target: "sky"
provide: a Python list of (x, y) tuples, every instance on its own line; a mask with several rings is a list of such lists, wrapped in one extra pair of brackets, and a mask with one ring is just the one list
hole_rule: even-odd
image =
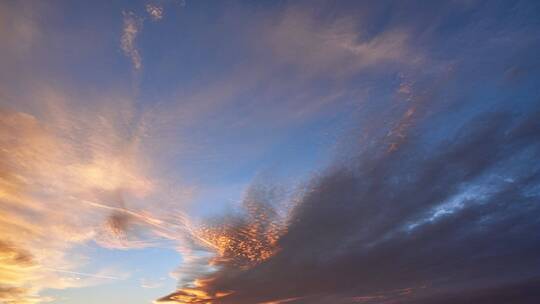
[(190, 0), (93, 1), (4, 1), (0, 1), (0, 302), (7, 304), (179, 303), (220, 304), (364, 304), (537, 303), (540, 298), (540, 11), (540, 1), (456, 0), (438, 1), (224, 1)]

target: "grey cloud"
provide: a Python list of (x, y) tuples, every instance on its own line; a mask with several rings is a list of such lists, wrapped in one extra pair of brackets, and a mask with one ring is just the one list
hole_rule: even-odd
[[(460, 192), (462, 188), (492, 177), (501, 168), (511, 165), (512, 154), (529, 150), (529, 161), (539, 157), (540, 139), (536, 131), (540, 115), (535, 112), (521, 122), (508, 115), (498, 114), (476, 119), (463, 127), (461, 133), (447, 142), (445, 149), (432, 155), (419, 155), (407, 160), (404, 155), (413, 155), (417, 148), (413, 139), (396, 153), (383, 155), (364, 163), (362, 159), (346, 168), (336, 168), (316, 181), (294, 211), (288, 231), (279, 241), (280, 252), (260, 265), (245, 271), (226, 268), (209, 287), (218, 290), (237, 290), (233, 295), (224, 298), (218, 303), (255, 303), (293, 297), (318, 297), (340, 294), (342, 303), (354, 303), (351, 299), (376, 293), (406, 288), (410, 288), (414, 294), (405, 296), (418, 301), (429, 295), (429, 303), (446, 303), (446, 294), (462, 290), (470, 291), (471, 297), (482, 295), (497, 304), (494, 295), (513, 285), (527, 284), (539, 276), (538, 272), (540, 248), (537, 233), (540, 223), (534, 215), (539, 213), (538, 193), (526, 195), (523, 190), (538, 184), (540, 180), (540, 170), (535, 164), (513, 173), (512, 182), (498, 182), (487, 197), (472, 197), (463, 202), (462, 208), (409, 230), (408, 224), (429, 216), (428, 211)], [(526, 300), (531, 297), (529, 293), (515, 295), (514, 301)], [(292, 303), (315, 303), (311, 300), (299, 299)], [(414, 170), (405, 172), (400, 169), (403, 165)]]
[[(218, 271), (200, 276), (206, 283), (198, 287), (205, 294), (202, 300), (190, 291), (181, 290), (161, 299), (183, 303), (284, 303), (491, 303), (533, 303), (538, 294), (533, 287), (540, 279), (540, 239), (537, 232), (540, 227), (540, 168), (537, 161), (540, 156), (540, 93), (537, 89), (538, 59), (527, 48), (538, 49), (538, 42), (515, 26), (525, 14), (521, 5), (502, 19), (493, 17), (504, 4), (490, 6), (460, 7), (458, 12), (449, 10), (449, 5), (430, 4), (433, 14), (425, 18), (416, 5), (404, 8), (397, 4), (402, 15), (391, 15), (381, 32), (399, 23), (407, 25), (413, 35), (412, 42), (429, 48), (432, 64), (421, 71), (407, 71), (407, 90), (399, 89), (398, 97), (385, 95), (365, 104), (360, 115), (359, 127), (349, 141), (347, 155), (312, 179), (289, 214), (287, 225), (275, 244), (277, 249), (270, 257), (248, 267), (241, 267), (227, 259), (217, 262)], [(238, 238), (245, 237), (240, 227), (250, 220), (248, 216), (237, 220), (228, 233)], [(453, 13), (468, 20), (463, 27), (454, 26)], [(275, 210), (261, 208), (257, 212), (261, 218), (273, 214)], [(515, 76), (512, 67), (526, 68), (526, 73)], [(366, 74), (348, 81), (365, 81), (373, 74)], [(328, 66), (340, 65), (334, 53)], [(294, 41), (302, 47), (312, 42)], [(231, 293), (221, 297), (214, 296), (221, 292)], [(476, 41), (479, 36), (488, 38), (484, 41)], [(375, 85), (373, 90), (388, 90)]]
[[(534, 160), (540, 156), (540, 111), (509, 111), (503, 102), (490, 111), (481, 111), (458, 120), (451, 126), (443, 124), (449, 106), (465, 107), (460, 98), (452, 103), (441, 102), (434, 99), (447, 85), (441, 84), (426, 95), (427, 101), (414, 104), (426, 108), (416, 114), (415, 123), (408, 126), (397, 149), (389, 151), (387, 142), (392, 141), (384, 130), (392, 129), (395, 124), (383, 123), (390, 117), (376, 116), (383, 131), (373, 134), (369, 144), (314, 178), (304, 191), (298, 204), (292, 209), (286, 231), (278, 240), (276, 254), (251, 268), (240, 268), (225, 261), (218, 264), (221, 268), (217, 273), (201, 277), (213, 279), (202, 289), (209, 294), (216, 294), (220, 291), (235, 291), (230, 295), (215, 299), (216, 303), (260, 303), (285, 300), (290, 303), (447, 303), (448, 299), (494, 303), (507, 303), (506, 298), (529, 303), (534, 297), (534, 290), (528, 287), (538, 278), (540, 248), (536, 232), (540, 227), (538, 216), (540, 209), (539, 200), (540, 168)], [(529, 110), (537, 108), (540, 102), (533, 97), (527, 101)], [(506, 292), (514, 288), (524, 290), (522, 294)], [(258, 210), (263, 216), (272, 210)]]

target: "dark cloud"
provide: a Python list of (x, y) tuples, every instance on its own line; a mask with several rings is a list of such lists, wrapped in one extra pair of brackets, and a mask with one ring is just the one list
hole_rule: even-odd
[[(531, 13), (526, 2), (510, 5), (499, 4), (487, 6), (484, 2), (466, 5), (457, 2), (434, 8), (427, 27), (420, 14), (401, 7), (396, 17), (390, 7), (388, 26), (405, 25), (414, 34), (410, 39), (424, 47), (430, 44), (430, 65), (409, 73), (398, 87), (398, 96), (366, 104), (356, 136), (346, 139), (361, 140), (361, 144), (347, 143), (352, 151), (310, 181), (291, 210), (284, 228), (280, 228), (276, 242), (264, 245), (272, 248), (270, 256), (242, 268), (229, 257), (245, 246), (251, 250), (264, 239), (262, 234), (246, 234), (246, 227), (257, 221), (266, 224), (277, 216), (275, 209), (259, 207), (247, 216), (222, 221), (227, 239), (235, 240), (225, 255), (230, 258), (216, 260), (217, 271), (201, 277), (202, 284), (178, 291), (160, 300), (184, 303), (337, 303), (534, 303), (539, 296), (536, 287), (540, 279), (540, 167), (540, 92), (534, 87), (538, 85), (538, 60), (529, 48), (539, 49), (538, 39), (531, 35), (530, 24)], [(511, 9), (513, 13), (497, 18), (504, 9)]]
[(110, 230), (112, 234), (118, 237), (123, 237), (126, 233), (129, 224), (130, 218), (129, 216), (123, 213), (118, 212), (114, 212), (108, 217), (107, 222), (107, 226)]
[[(537, 232), (540, 228), (540, 166), (534, 161), (540, 157), (540, 112), (512, 113), (495, 111), (471, 116), (450, 136), (438, 139), (436, 147), (426, 146), (427, 127), (435, 128), (437, 119), (425, 117), (408, 130), (408, 136), (395, 151), (386, 150), (388, 137), (380, 137), (372, 146), (353, 159), (329, 169), (311, 182), (297, 205), (292, 209), (287, 228), (277, 241), (275, 254), (248, 268), (239, 267), (229, 259), (219, 260), (220, 271), (204, 278), (212, 280), (200, 288), (205, 292), (204, 303), (220, 292), (234, 292), (213, 301), (217, 303), (263, 303), (285, 299), (289, 303), (504, 303), (512, 302), (532, 303), (537, 293), (533, 287), (540, 277), (540, 238)], [(256, 244), (262, 236), (245, 234), (250, 222), (256, 222), (251, 215), (227, 229), (227, 237), (239, 241), (231, 245), (231, 251)], [(264, 219), (275, 214), (273, 209), (257, 208), (252, 214)], [(181, 303), (196, 303), (202, 299), (192, 295), (192, 300), (182, 297), (175, 299)], [(162, 300), (172, 300), (186, 291), (180, 291)]]
[(123, 211), (125, 210), (126, 206), (120, 190), (112, 191), (111, 197), (113, 202), (118, 205), (120, 211), (113, 211), (108, 217), (106, 221), (106, 226), (112, 235), (119, 238), (125, 237), (130, 227), (130, 223), (132, 220), (131, 216)]
[[(234, 294), (222, 299), (219, 303), (256, 303), (281, 299), (298, 298), (292, 303), (318, 303), (315, 299), (333, 296), (333, 303), (350, 303), (387, 298), (409, 298), (416, 303), (425, 298), (426, 303), (446, 303), (447, 299), (459, 296), (464, 299), (489, 299), (490, 303), (508, 303), (495, 299), (507, 289), (520, 288), (528, 292), (512, 294), (517, 302), (531, 298), (528, 279), (537, 280), (540, 265), (539, 222), (538, 189), (531, 191), (540, 183), (540, 170), (532, 161), (540, 156), (540, 133), (533, 131), (539, 128), (540, 114), (536, 113), (516, 118), (511, 115), (498, 113), (472, 119), (456, 136), (445, 141), (444, 148), (432, 154), (422, 155), (413, 137), (396, 152), (359, 159), (347, 167), (334, 168), (313, 182), (293, 214), (287, 233), (278, 241), (279, 253), (255, 267), (245, 270), (225, 266), (207, 288), (213, 292), (220, 290), (235, 290)], [(437, 208), (451, 200), (461, 200), (443, 214), (435, 215)], [(527, 155), (518, 161), (514, 159), (520, 152)], [(529, 161), (528, 166), (519, 166), (524, 159)], [(405, 289), (409, 292), (402, 294), (394, 292)], [(470, 193), (460, 199), (460, 193)]]
[[(389, 136), (377, 136), (356, 156), (343, 161), (313, 179), (304, 191), (299, 203), (292, 209), (286, 229), (276, 242), (275, 254), (251, 267), (243, 268), (227, 261), (218, 261), (219, 271), (203, 278), (212, 279), (199, 288), (217, 303), (263, 303), (282, 300), (291, 303), (504, 303), (512, 302), (532, 303), (537, 293), (533, 287), (540, 277), (540, 238), (537, 232), (540, 228), (540, 167), (536, 161), (540, 156), (540, 112), (534, 111), (540, 104), (532, 99), (528, 101), (529, 111), (506, 111), (506, 105), (502, 104), (490, 111), (484, 111), (456, 120), (453, 126), (440, 125), (446, 115), (423, 111), (402, 133), (398, 149), (388, 149)], [(258, 209), (258, 217), (263, 218), (275, 211)], [(195, 299), (175, 298), (181, 303), (199, 303)], [(210, 297), (220, 292), (234, 292), (221, 298)], [(445, 109), (449, 105), (433, 104), (431, 109)], [(173, 300), (177, 293), (161, 300)], [(245, 234), (239, 233), (233, 237), (244, 238)], [(242, 232), (232, 229), (227, 232)]]

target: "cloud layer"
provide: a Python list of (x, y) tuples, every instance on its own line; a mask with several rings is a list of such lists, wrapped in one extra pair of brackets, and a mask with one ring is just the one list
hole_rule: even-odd
[[(289, 303), (532, 303), (540, 296), (534, 287), (540, 280), (539, 212), (540, 80), (538, 6), (532, 1), (371, 2), (217, 3), (155, 0), (136, 3), (132, 7), (54, 4), (0, 3), (0, 38), (6, 47), (0, 49), (0, 269), (0, 302), (12, 304), (46, 303), (59, 300), (54, 290), (85, 287), (114, 282), (137, 288), (128, 296), (151, 295), (157, 302), (218, 304)], [(113, 267), (124, 263), (122, 254), (141, 255), (145, 262), (126, 270)], [(252, 178), (263, 171), (277, 172), (280, 166), (287, 168), (276, 183)], [(155, 248), (181, 254), (177, 261), (154, 258)], [(164, 263), (179, 286), (174, 291), (160, 266)], [(115, 256), (110, 260), (100, 259), (102, 251)], [(127, 57), (131, 65), (116, 65)]]
[[(237, 224), (235, 229), (218, 230), (218, 235), (234, 247), (234, 252), (217, 251), (223, 259), (216, 259), (217, 272), (202, 277), (196, 291), (183, 289), (162, 299), (163, 302), (195, 303), (427, 303), (448, 303), (455, 301), (462, 303), (506, 303), (509, 297), (521, 303), (533, 303), (536, 293), (532, 283), (538, 281), (539, 252), (537, 231), (540, 227), (537, 215), (540, 210), (538, 186), (540, 179), (540, 169), (533, 160), (540, 156), (540, 116), (539, 112), (514, 114), (494, 112), (473, 117), (457, 129), (455, 135), (441, 140), (434, 150), (424, 146), (423, 127), (431, 126), (429, 120), (414, 130), (400, 148), (389, 152), (385, 150), (387, 138), (382, 139), (352, 160), (327, 170), (310, 183), (297, 206), (292, 209), (286, 230), (275, 242), (275, 253), (246, 268), (239, 266), (232, 257), (243, 258), (242, 252), (257, 251), (258, 245), (269, 234), (253, 235), (245, 232), (243, 224)], [(274, 214), (270, 209), (257, 211), (259, 219)], [(523, 292), (510, 294), (504, 290), (517, 290)]]
[[(455, 3), (439, 9), (427, 28), (413, 7), (402, 8), (409, 21), (391, 13), (386, 29), (362, 37), (357, 28), (370, 23), (352, 21), (335, 12), (331, 18), (317, 10), (290, 9), (277, 16), (267, 31), (275, 65), (288, 63), (292, 77), (298, 76), (312, 86), (318, 79), (363, 84), (369, 76), (377, 79), (400, 69), (391, 94), (372, 94), (372, 100), (364, 101), (358, 119), (358, 127), (347, 136), (345, 148), (333, 165), (316, 175), (296, 194), (285, 216), (277, 216), (276, 208), (265, 192), (254, 190), (245, 195), (245, 204), (258, 203), (256, 215), (228, 216), (210, 221), (210, 236), (194, 231), (194, 242), (215, 255), (208, 260), (213, 269), (191, 282), (181, 282), (179, 290), (158, 300), (165, 303), (502, 303), (508, 302), (533, 303), (538, 294), (533, 287), (540, 277), (538, 230), (540, 168), (535, 161), (540, 155), (540, 124), (538, 90), (527, 91), (538, 71), (537, 61), (528, 50), (539, 47), (539, 42), (525, 29), (515, 25), (524, 7), (515, 7), (516, 13), (501, 23), (495, 23), (493, 6), (470, 14), (482, 21), (469, 23), (448, 33), (448, 20), (453, 12), (469, 9), (466, 5)], [(509, 78), (509, 70), (527, 65), (527, 75), (515, 82)], [(256, 233), (261, 218), (266, 226), (269, 218), (278, 233)], [(244, 260), (246, 251), (258, 257), (254, 263)], [(510, 43), (518, 41), (509, 53), (501, 51)], [(490, 87), (491, 95), (478, 86)], [(454, 50), (449, 55), (443, 43)], [(380, 8), (365, 9), (378, 14)], [(388, 90), (374, 85), (371, 90)], [(258, 185), (260, 191), (272, 185)], [(270, 243), (266, 237), (276, 235)]]

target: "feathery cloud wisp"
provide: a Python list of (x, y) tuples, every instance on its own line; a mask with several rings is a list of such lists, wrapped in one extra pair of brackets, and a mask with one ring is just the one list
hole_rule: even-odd
[(142, 59), (138, 49), (137, 50), (136, 41), (137, 37), (142, 27), (143, 22), (141, 18), (137, 17), (134, 12), (123, 12), (123, 26), (122, 33), (120, 41), (121, 48), (124, 53), (131, 61), (135, 69), (138, 70), (142, 67)]

